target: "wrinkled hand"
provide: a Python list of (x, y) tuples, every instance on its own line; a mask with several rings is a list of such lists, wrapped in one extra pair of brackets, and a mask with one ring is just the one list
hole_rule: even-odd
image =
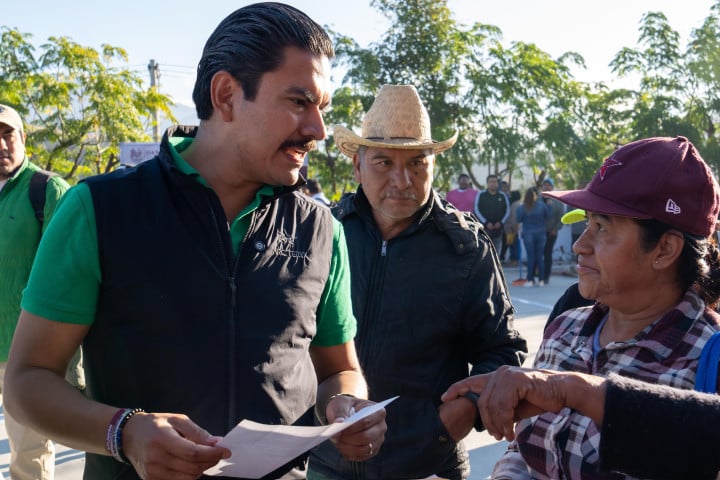
[(566, 405), (566, 394), (561, 383), (550, 381), (558, 373), (545, 370), (533, 370), (516, 367), (502, 366), (494, 372), (470, 377), (453, 384), (442, 397), (443, 402), (449, 402), (471, 391), (481, 394), (477, 404), (484, 426), (491, 435), (498, 440), (504, 437), (510, 440), (514, 440), (514, 424), (517, 420), (530, 417), (547, 411), (556, 412)]
[(224, 448), (214, 446), (220, 437), (214, 437), (194, 423), (187, 416), (177, 414), (137, 413), (129, 420), (123, 429), (122, 446), (124, 452), (141, 478), (145, 480), (193, 480), (199, 478), (205, 470), (217, 464), (220, 459), (230, 457), (230, 451)]
[(467, 398), (462, 397), (450, 400), (440, 405), (438, 411), (440, 419), (451, 438), (456, 443), (463, 439), (473, 428), (478, 412), (476, 406)]
[[(340, 452), (347, 460), (356, 461), (364, 461), (376, 455), (382, 446), (387, 426), (385, 421), (386, 413), (385, 409), (382, 409), (362, 419), (333, 437), (331, 439)], [(335, 396), (328, 404), (326, 410), (327, 417), (329, 422), (342, 421), (351, 415), (351, 409), (358, 411), (365, 407), (377, 403), (349, 396)]]

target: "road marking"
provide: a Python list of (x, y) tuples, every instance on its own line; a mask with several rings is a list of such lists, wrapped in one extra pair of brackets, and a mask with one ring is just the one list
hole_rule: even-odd
[(535, 306), (543, 308), (549, 310), (547, 311), (552, 311), (553, 307), (553, 305), (546, 304), (538, 302), (528, 300), (516, 297), (512, 297), (512, 302), (515, 303), (523, 303), (523, 304)]

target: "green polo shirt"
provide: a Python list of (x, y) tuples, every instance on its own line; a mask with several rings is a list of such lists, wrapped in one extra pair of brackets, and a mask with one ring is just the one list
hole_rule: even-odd
[[(21, 305), (24, 310), (44, 318), (60, 322), (87, 325), (94, 321), (102, 278), (97, 243), (97, 234), (93, 204), (89, 187), (83, 182), (68, 191), (61, 201), (41, 240), (27, 286), (23, 293)], [(317, 312), (317, 333), (311, 344), (319, 346), (340, 345), (355, 338), (356, 325), (351, 306), (349, 264), (347, 249), (342, 225), (333, 218), (333, 250), (329, 276)], [(262, 198), (273, 195), (273, 187), (266, 185), (259, 189), (253, 201), (234, 218), (230, 225), (230, 233), (236, 254), (249, 228), (251, 214), (260, 204)], [(209, 188), (208, 182), (178, 154), (192, 144), (193, 138), (171, 139), (171, 151), (173, 159), (180, 171)]]

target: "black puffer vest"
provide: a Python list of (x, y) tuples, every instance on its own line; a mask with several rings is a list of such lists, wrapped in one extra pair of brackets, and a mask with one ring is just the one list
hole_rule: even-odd
[[(330, 211), (289, 188), (264, 201), (254, 213), (238, 255), (234, 256), (224, 211), (214, 192), (178, 170), (171, 159), (166, 132), (159, 156), (134, 168), (88, 179), (95, 210), (102, 281), (95, 321), (84, 343), (89, 392), (95, 400), (120, 407), (141, 407), (147, 411), (182, 413), (214, 435), (224, 435), (243, 418), (270, 424), (311, 425), (317, 378), (307, 349), (316, 332), (316, 311), (328, 276), (332, 253), (332, 223)], [(84, 479), (139, 479), (132, 467), (118, 463), (110, 457), (88, 454)], [(265, 478), (304, 478), (290, 464)], [(193, 135), (193, 130), (179, 128), (170, 134)], [(294, 464), (303, 467), (304, 458)]]

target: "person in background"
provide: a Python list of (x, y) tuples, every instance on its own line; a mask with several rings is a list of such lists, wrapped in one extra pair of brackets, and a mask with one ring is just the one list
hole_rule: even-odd
[[(575, 243), (584, 230), (587, 223), (584, 210), (580, 209), (571, 209), (571, 207), (566, 207), (567, 213), (566, 211), (564, 218), (569, 221), (563, 221), (564, 224), (569, 224), (571, 233), (571, 245)], [(573, 263), (571, 270), (574, 274), (574, 265), (577, 257), (575, 253), (571, 252)], [(580, 189), (584, 189), (588, 182), (579, 182), (577, 188)], [(569, 220), (570, 218), (574, 218), (574, 220)]]
[[(543, 286), (544, 282), (542, 275), (544, 268), (543, 250), (546, 237), (546, 227), (549, 215), (549, 208), (538, 196), (536, 188), (532, 186), (526, 190), (522, 204), (517, 207), (516, 218), (521, 230), (521, 236), (527, 256), (527, 268), (526, 281), (523, 285), (524, 287)], [(540, 281), (535, 280), (536, 271)]]
[(449, 191), (446, 196), (446, 200), (455, 206), (458, 210), (468, 212), (473, 212), (474, 208), (474, 204), (478, 191), (472, 187), (470, 177), (466, 174), (460, 174), (458, 178), (458, 188)]
[[(510, 215), (504, 226), (506, 241), (509, 253), (509, 260), (505, 265), (509, 267), (514, 267), (518, 265), (521, 260), (521, 256), (522, 249), (521, 245), (519, 224), (517, 221), (517, 208), (522, 204), (522, 196), (518, 190), (514, 190), (509, 193), (510, 209)], [(504, 256), (501, 256), (501, 260), (505, 260)]]
[(587, 219), (585, 215), (585, 211), (582, 209), (569, 209), (563, 216), (561, 219), (562, 223), (571, 225), (571, 241), (573, 245), (576, 242), (582, 234), (587, 225)]
[(510, 213), (510, 208), (509, 201), (506, 195), (499, 190), (499, 181), (497, 175), (492, 174), (487, 176), (487, 189), (478, 193), (474, 205), (474, 212), (485, 228), (492, 241), (497, 252), (500, 252), (502, 247), (502, 237), (504, 233), (503, 225), (509, 217)]
[[(508, 218), (503, 226), (503, 233), (501, 236), (501, 250), (499, 251), (499, 255), (501, 262), (504, 262), (508, 247), (506, 231), (505, 224), (510, 221), (510, 216)], [(500, 181), (499, 188), (500, 191), (505, 194), (508, 199), (508, 202), (511, 207), (512, 202), (510, 199), (510, 195), (509, 182), (502, 180), (504, 181)], [(512, 215), (511, 208), (510, 209)]]
[(513, 327), (513, 311), (500, 265), (490, 240), (473, 214), (461, 212), (439, 197), (432, 189), (436, 156), (454, 145), (458, 134), (438, 142), (430, 138), (430, 118), (415, 88), (408, 85), (384, 85), (363, 120), (360, 136), (339, 125), (333, 131), (339, 150), (352, 159), (355, 178), (360, 185), (356, 193), (344, 196), (332, 210), (345, 228), (350, 258), (353, 309), (358, 321), (357, 349), (368, 383), (371, 399), (377, 400), (398, 395), (398, 399), (388, 406), (388, 430), (381, 454), (361, 464), (341, 458), (327, 443), (312, 451), (309, 480), (353, 480), (418, 479), (433, 475), (452, 480), (467, 479), (469, 471), (468, 453), (461, 441), (473, 427), (480, 428), (473, 403), (464, 397), (440, 406), (440, 396), (451, 383), (468, 376), (468, 363), (473, 373), (493, 371), (502, 364), (520, 365), (528, 349), (525, 341)]
[[(59, 175), (49, 175), (28, 159), (25, 150), (26, 134), (21, 117), (15, 109), (6, 105), (0, 105), (0, 233), (0, 264), (2, 272), (0, 282), (0, 405), (4, 391), (4, 380), (8, 354), (20, 311), (21, 294), (26, 284), (35, 255), (43, 232), (54, 213), (58, 202), (69, 186)], [(12, 478), (20, 480), (52, 480), (54, 476), (55, 452), (54, 444), (44, 435), (18, 422), (9, 412), (5, 412), (5, 423), (10, 451), (10, 462), (9, 471)], [(85, 389), (81, 358), (78, 350), (65, 374), (68, 382), (80, 389)], [(42, 203), (36, 206), (41, 211), (36, 213), (33, 203), (34, 188)]]
[(321, 186), (318, 180), (314, 179), (308, 179), (306, 183), (306, 187), (308, 192), (308, 195), (319, 203), (325, 206), (330, 206), (331, 202), (324, 194), (322, 190)]
[[(22, 301), (22, 310), (8, 360), (6, 407), (18, 420), (71, 447), (86, 451), (85, 479), (195, 479), (231, 453), (216, 445), (218, 435), (224, 435), (244, 419), (267, 424), (312, 426), (314, 413), (322, 422), (332, 422), (371, 404), (353, 342), (356, 326), (351, 307), (347, 252), (342, 227), (328, 210), (299, 191), (304, 157), (327, 135), (321, 112), (330, 102), (330, 65), (332, 41), (321, 27), (296, 8), (278, 3), (257, 3), (240, 8), (220, 22), (203, 49), (193, 94), (200, 126), (172, 126), (163, 137), (159, 155), (133, 168), (89, 178), (68, 191), (43, 237)], [(382, 408), (334, 437), (333, 448), (352, 460), (365, 460), (380, 452), (386, 427)], [(66, 384), (60, 375), (80, 343), (84, 346), (89, 399)], [(268, 479), (304, 479), (308, 457), (303, 454), (264, 477)]]
[[(692, 144), (684, 137), (656, 137), (639, 140), (622, 146), (606, 159), (584, 190), (545, 192), (573, 207), (586, 210), (588, 225), (573, 247), (578, 256), (579, 292), (586, 298), (596, 300), (595, 305), (563, 312), (547, 327), (533, 366), (539, 369), (571, 371), (603, 376), (613, 373), (645, 382), (685, 389), (694, 389), (700, 353), (710, 338), (720, 330), (720, 316), (712, 308), (720, 296), (720, 264), (717, 244), (711, 240), (720, 208), (720, 189), (709, 168)], [(493, 472), (494, 479), (565, 478), (569, 479), (600, 478), (600, 430), (592, 420), (576, 410), (564, 408), (556, 412), (543, 414), (518, 422), (515, 438)], [(628, 478), (618, 475), (610, 478)]]
[(453, 385), (443, 396), (443, 401), (452, 401), (473, 392), (479, 395), (477, 406), (487, 431), (498, 440), (505, 438), (510, 441), (515, 439), (515, 422), (547, 412), (558, 412), (571, 409), (590, 419), (600, 432), (598, 452), (599, 474), (606, 478), (617, 478), (620, 472), (634, 477), (661, 480), (674, 480), (685, 478), (699, 480), (715, 480), (720, 472), (720, 458), (717, 454), (717, 448), (720, 443), (720, 396), (647, 383), (613, 374), (603, 377), (575, 372), (567, 372), (509, 367), (500, 367), (496, 372), (474, 376)]
[[(553, 251), (559, 231), (562, 226), (561, 218), (565, 210), (564, 205), (559, 201), (553, 198), (545, 196), (543, 200), (549, 208), (549, 213), (546, 223), (546, 238), (543, 252), (544, 264), (544, 268), (540, 276), (545, 285), (549, 283), (552, 270), (553, 260)], [(554, 181), (550, 178), (545, 178), (542, 183), (542, 192), (548, 192), (554, 190)]]

